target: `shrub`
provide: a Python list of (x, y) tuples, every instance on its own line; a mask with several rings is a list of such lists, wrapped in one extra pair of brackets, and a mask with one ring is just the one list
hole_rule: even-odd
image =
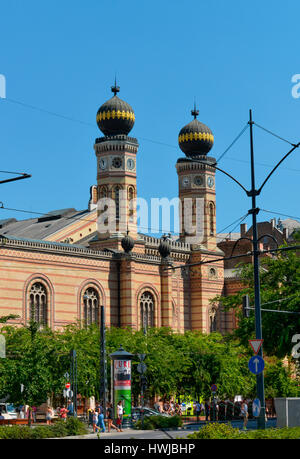
[(192, 434), (188, 435), (188, 439), (300, 439), (300, 427), (290, 428), (273, 428), (262, 430), (245, 431), (241, 431), (237, 428), (233, 428), (230, 424), (222, 424), (212, 423), (206, 425), (198, 431)]
[[(144, 417), (144, 430), (152, 430), (156, 428), (176, 428), (180, 426), (182, 426), (183, 422), (181, 418), (177, 415), (168, 417), (166, 416), (159, 416), (153, 415), (155, 416), (148, 416)], [(142, 423), (140, 419), (135, 425), (135, 428), (140, 429), (142, 429)]]
[(77, 435), (83, 435), (87, 433), (87, 429), (85, 425), (76, 418), (69, 418), (65, 421), (58, 421), (54, 424), (50, 426), (35, 426), (31, 428), (27, 426), (20, 426), (16, 425), (10, 426), (0, 426), (0, 439), (40, 439), (61, 437)]
[(210, 423), (201, 428), (200, 430), (189, 435), (188, 436), (189, 439), (235, 439), (241, 437), (240, 432), (238, 428), (233, 428), (230, 424), (226, 424)]

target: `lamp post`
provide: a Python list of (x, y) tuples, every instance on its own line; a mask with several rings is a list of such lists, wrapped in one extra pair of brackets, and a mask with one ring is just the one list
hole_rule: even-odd
[(112, 376), (114, 385), (113, 388), (113, 402), (115, 415), (116, 417), (116, 406), (119, 401), (123, 401), (124, 411), (124, 424), (128, 426), (131, 418), (131, 361), (134, 357), (134, 355), (124, 350), (122, 346), (120, 346), (119, 350), (109, 355), (113, 362), (113, 374)]
[[(192, 159), (186, 158), (192, 162), (196, 162), (204, 165), (208, 165), (223, 173), (231, 179), (251, 198), (252, 206), (248, 213), (252, 215), (252, 233), (253, 254), (254, 278), (255, 317), (255, 325), (256, 339), (262, 339), (261, 309), (260, 302), (260, 288), (259, 265), (259, 259), (258, 257), (260, 253), (258, 249), (257, 216), (259, 209), (256, 205), (256, 196), (259, 196), (264, 186), (278, 167), (294, 150), (300, 146), (300, 142), (296, 144), (291, 144), (292, 148), (287, 153), (275, 166), (268, 175), (260, 187), (257, 190), (255, 183), (254, 155), (253, 140), (253, 130), (252, 109), (249, 112), (250, 140), (250, 151), (251, 173), (251, 189), (247, 190), (237, 179), (225, 171), (216, 166), (216, 164), (210, 164), (202, 160)], [(264, 386), (264, 376), (262, 372), (256, 376), (257, 380), (257, 395), (261, 404), (261, 408), (260, 415), (257, 420), (258, 428), (265, 429), (265, 409)], [(262, 345), (259, 352), (260, 357), (263, 357)]]

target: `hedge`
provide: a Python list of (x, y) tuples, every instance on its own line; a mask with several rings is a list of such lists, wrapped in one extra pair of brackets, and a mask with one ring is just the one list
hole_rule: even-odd
[(69, 418), (65, 421), (58, 420), (55, 424), (48, 426), (38, 426), (34, 427), (11, 425), (13, 426), (0, 426), (0, 439), (41, 439), (63, 437), (77, 435), (83, 435), (88, 433), (86, 426), (80, 421), (76, 418)]
[[(180, 416), (177, 415), (173, 416), (163, 416), (155, 415), (153, 416), (145, 416), (144, 419), (144, 424), (143, 428), (144, 430), (148, 430), (168, 428), (176, 428), (182, 426), (183, 422)], [(135, 427), (137, 429), (142, 429), (142, 421), (140, 420), (136, 422)]]
[(300, 439), (300, 427), (288, 428), (270, 428), (263, 430), (240, 431), (238, 428), (234, 428), (229, 424), (224, 424), (212, 423), (206, 425), (198, 431), (188, 435), (188, 439)]

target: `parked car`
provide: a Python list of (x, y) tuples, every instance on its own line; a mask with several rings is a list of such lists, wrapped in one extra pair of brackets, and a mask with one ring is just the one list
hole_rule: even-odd
[(4, 419), (17, 419), (17, 413), (13, 404), (5, 403), (0, 403), (0, 411)]
[[(144, 407), (143, 409), (144, 413), (144, 416), (159, 416), (170, 417), (170, 415), (166, 413), (160, 413), (160, 412), (153, 409), (152, 408)], [(142, 408), (140, 407), (134, 407), (136, 408), (132, 408), (131, 416), (133, 421), (137, 421), (137, 420), (141, 419), (142, 415)]]

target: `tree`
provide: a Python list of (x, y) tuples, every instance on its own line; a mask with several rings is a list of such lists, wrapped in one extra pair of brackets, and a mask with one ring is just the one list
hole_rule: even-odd
[[(300, 312), (299, 306), (300, 294), (300, 259), (296, 252), (291, 251), (281, 253), (275, 258), (267, 257), (260, 259), (260, 281), (261, 303), (262, 309), (285, 310), (291, 312)], [(300, 324), (300, 315), (293, 314), (262, 311), (262, 331), (264, 342), (264, 352), (270, 355), (275, 355), (280, 358), (291, 354), (292, 344), (291, 340), (293, 335), (299, 332)], [(253, 265), (245, 265), (238, 268), (239, 275), (245, 287), (237, 294), (227, 297), (218, 296), (212, 301), (216, 303), (221, 303), (225, 310), (234, 309), (239, 317), (239, 326), (233, 334), (233, 338), (237, 337), (244, 346), (248, 346), (248, 340), (255, 337), (255, 322), (254, 311), (250, 311), (250, 319), (242, 318), (240, 311), (242, 302), (242, 296), (248, 294), (250, 298), (250, 304), (253, 308), (254, 302)]]

